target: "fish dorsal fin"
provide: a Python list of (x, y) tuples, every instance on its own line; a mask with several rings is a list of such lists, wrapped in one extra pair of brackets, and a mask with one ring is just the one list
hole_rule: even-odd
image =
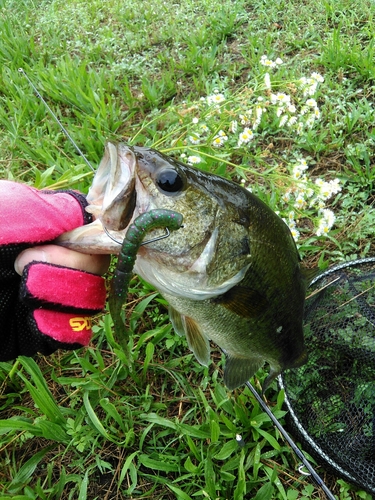
[(244, 318), (254, 318), (258, 316), (269, 307), (269, 303), (266, 297), (256, 290), (245, 287), (238, 285), (240, 286), (235, 286), (229, 290), (223, 295), (214, 300), (216, 302), (223, 306), (232, 312)]
[(255, 357), (242, 358), (232, 355), (227, 355), (224, 372), (224, 382), (228, 389), (231, 390), (243, 385), (263, 366), (264, 360), (258, 357), (254, 356)]
[(210, 359), (210, 347), (208, 339), (203, 333), (198, 323), (190, 317), (181, 314), (171, 306), (169, 306), (169, 313), (172, 324), (177, 334), (181, 336), (185, 335), (190, 349), (191, 349), (198, 361), (203, 365), (208, 366)]

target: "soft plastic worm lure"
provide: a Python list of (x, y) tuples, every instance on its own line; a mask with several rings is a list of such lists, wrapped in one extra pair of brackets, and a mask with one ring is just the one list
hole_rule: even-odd
[[(183, 216), (176, 212), (165, 209), (156, 209), (145, 213), (136, 218), (127, 231), (123, 241), (116, 268), (111, 284), (111, 289), (109, 299), (109, 307), (114, 326), (114, 331), (117, 338), (122, 340), (121, 344), (126, 347), (129, 336), (121, 315), (122, 307), (126, 300), (128, 290), (128, 286), (132, 276), (132, 272), (138, 251), (146, 234), (154, 229), (161, 228), (165, 228), (172, 231), (180, 228), (182, 224)], [(150, 243), (160, 238), (158, 238), (145, 243)], [(129, 356), (129, 352), (125, 353)]]

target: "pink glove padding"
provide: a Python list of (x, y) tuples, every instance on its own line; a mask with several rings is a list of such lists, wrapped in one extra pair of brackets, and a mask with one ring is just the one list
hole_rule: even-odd
[(91, 324), (91, 316), (103, 310), (106, 297), (105, 281), (102, 277), (80, 270), (39, 262), (32, 262), (25, 267), (21, 278), (14, 269), (15, 258), (25, 249), (39, 244), (51, 242), (61, 234), (87, 223), (91, 222), (91, 215), (84, 211), (87, 204), (85, 197), (81, 193), (73, 191), (41, 191), (26, 185), (8, 181), (0, 181), (0, 361), (10, 360), (19, 355), (32, 355), (37, 352), (48, 354), (59, 348), (77, 348), (88, 343), (92, 335)]
[(76, 198), (73, 191), (66, 192), (40, 191), (29, 186), (9, 181), (0, 181), (0, 245), (23, 243), (39, 243), (53, 240), (63, 233), (87, 223), (84, 218), (88, 216), (83, 212), (85, 206), (80, 193), (76, 193)]
[[(36, 309), (31, 313), (39, 330), (57, 341), (71, 344), (76, 343), (87, 345), (91, 338), (91, 315), (103, 310), (106, 297), (106, 291), (103, 278), (94, 274), (65, 267), (39, 262), (32, 262), (25, 267), (22, 278), (20, 292), (20, 298)], [(64, 312), (70, 310), (74, 310), (74, 313)], [(52, 307), (59, 310), (50, 310)]]

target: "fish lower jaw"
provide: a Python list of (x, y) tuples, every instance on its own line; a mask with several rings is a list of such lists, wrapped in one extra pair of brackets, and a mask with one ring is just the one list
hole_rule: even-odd
[(110, 238), (103, 230), (102, 224), (98, 219), (90, 224), (79, 227), (71, 231), (64, 233), (57, 238), (54, 243), (67, 248), (88, 254), (119, 254), (124, 236), (124, 232), (111, 232), (111, 234), (116, 241)]

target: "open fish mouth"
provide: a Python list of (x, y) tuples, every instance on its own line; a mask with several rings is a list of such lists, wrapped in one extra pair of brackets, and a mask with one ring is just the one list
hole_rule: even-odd
[(136, 159), (134, 153), (129, 147), (122, 145), (119, 147), (109, 142), (106, 146), (104, 156), (95, 175), (95, 179), (88, 193), (87, 198), (88, 204), (86, 211), (92, 214), (95, 218), (100, 220), (107, 229), (116, 231), (120, 231), (124, 229), (129, 225), (136, 203), (135, 179), (136, 165)]
[[(121, 248), (118, 242), (122, 242), (127, 228), (134, 218), (137, 201), (137, 192), (135, 188), (136, 180), (136, 156), (131, 148), (122, 144), (106, 143), (105, 153), (95, 174), (94, 180), (89, 190), (87, 197), (88, 204), (86, 211), (92, 214), (94, 221), (90, 224), (86, 225), (63, 234), (56, 240), (57, 244), (78, 250), (84, 253), (106, 254), (111, 253), (118, 254)], [(107, 234), (111, 230), (111, 236)]]

